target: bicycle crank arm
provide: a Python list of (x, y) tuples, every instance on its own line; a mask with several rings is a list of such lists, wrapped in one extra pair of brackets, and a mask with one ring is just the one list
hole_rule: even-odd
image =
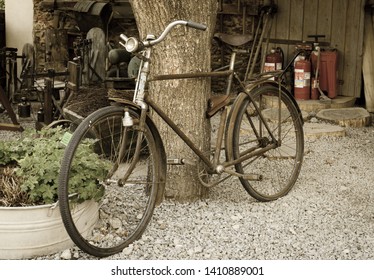
[(263, 180), (263, 176), (258, 174), (244, 174), (236, 172), (232, 170), (228, 170), (226, 169), (222, 172), (224, 172), (237, 177), (242, 178), (249, 181), (261, 181)]
[(185, 158), (180, 159), (168, 158), (167, 160), (167, 164), (170, 165), (190, 165), (195, 166), (196, 164), (196, 162), (190, 159), (183, 159)]

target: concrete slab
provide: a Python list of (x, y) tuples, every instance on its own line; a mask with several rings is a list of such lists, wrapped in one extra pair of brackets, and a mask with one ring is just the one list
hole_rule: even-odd
[(331, 103), (318, 100), (296, 100), (301, 110), (303, 110), (309, 112), (317, 112), (324, 109), (337, 108), (346, 108), (353, 107), (357, 98), (353, 97), (337, 96), (336, 98), (332, 99), (331, 98)]
[[(271, 121), (277, 121), (278, 119), (278, 109), (274, 108), (269, 108), (262, 111), (264, 118)], [(291, 121), (289, 111), (285, 109), (282, 108), (281, 111), (281, 116), (282, 122), (285, 121)], [(307, 112), (303, 111), (302, 110), (302, 114), (304, 121), (307, 121), (309, 119), (309, 115)]]
[(313, 139), (314, 138), (319, 138), (324, 136), (333, 137), (342, 137), (346, 135), (346, 130), (342, 127), (341, 126), (324, 123), (305, 123), (304, 126), (304, 134), (305, 138)]
[[(337, 108), (347, 108), (355, 106), (356, 98), (354, 97), (337, 96), (336, 98), (330, 100), (332, 101), (327, 103), (319, 100), (296, 100), (301, 110), (309, 113), (312, 112), (317, 112), (324, 109)], [(275, 108), (278, 106), (278, 102), (277, 97), (276, 97), (271, 96), (265, 97), (265, 102), (267, 107), (271, 108)]]
[(325, 109), (320, 111), (316, 114), (316, 118), (333, 123), (346, 127), (362, 127), (370, 125), (371, 121), (371, 117), (369, 112), (363, 108), (359, 107), (355, 107), (353, 108), (331, 109)]

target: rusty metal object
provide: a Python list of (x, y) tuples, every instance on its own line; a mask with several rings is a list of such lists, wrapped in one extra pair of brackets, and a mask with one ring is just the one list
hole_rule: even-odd
[(100, 3), (96, 1), (82, 1), (77, 3), (73, 8), (79, 29), (83, 32), (88, 32), (91, 28), (95, 27), (99, 27), (105, 29), (109, 22), (112, 15), (112, 6), (108, 3)]
[[(91, 28), (96, 27), (105, 28), (108, 24), (112, 16), (112, 4), (103, 2), (95, 1), (60, 1), (44, 0), (41, 4), (41, 8), (49, 10), (55, 10), (56, 13), (58, 9), (59, 10), (68, 11), (74, 13), (80, 31), (84, 32), (88, 32)], [(54, 19), (57, 21), (59, 19)]]
[(207, 72), (186, 73), (176, 74), (156, 75), (147, 80), (150, 81), (148, 82), (161, 80), (180, 79), (198, 78), (211, 77), (226, 77), (234, 73), (231, 69), (227, 71)]
[(228, 34), (222, 33), (217, 33), (213, 35), (215, 39), (218, 39), (223, 42), (232, 46), (233, 46), (237, 47), (245, 44), (248, 43), (253, 40), (253, 36), (251, 34), (237, 35)]

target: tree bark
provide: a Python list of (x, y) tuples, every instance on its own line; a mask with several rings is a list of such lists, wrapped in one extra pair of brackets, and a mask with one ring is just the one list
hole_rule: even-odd
[[(130, 1), (134, 13), (141, 38), (149, 34), (159, 35), (169, 23), (175, 20), (189, 20), (209, 26), (205, 32), (182, 26), (175, 28), (163, 42), (154, 47), (151, 67), (151, 75), (172, 74), (200, 71), (210, 71), (210, 54), (211, 42), (216, 20), (217, 0), (186, 0), (182, 1), (176, 0), (160, 0), (156, 1), (140, 0)], [(199, 78), (197, 79), (188, 79), (150, 82), (149, 91), (153, 98), (173, 120), (201, 150), (210, 151), (210, 125), (205, 116), (207, 101), (210, 94), (210, 78)], [(197, 167), (186, 165), (181, 166), (169, 165), (165, 196), (182, 202), (195, 200), (206, 195), (208, 190), (199, 183), (197, 175)], [(198, 159), (194, 154), (162, 120), (156, 117), (156, 123), (164, 142), (168, 158), (179, 158)]]

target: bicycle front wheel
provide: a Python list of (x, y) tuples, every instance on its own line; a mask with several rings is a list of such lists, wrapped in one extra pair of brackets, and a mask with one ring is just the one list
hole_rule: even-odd
[[(114, 106), (100, 109), (89, 116), (78, 126), (66, 148), (60, 171), (59, 184), (59, 196), (60, 210), (65, 227), (69, 235), (76, 245), (84, 251), (98, 257), (105, 257), (119, 252), (141, 236), (150, 220), (154, 209), (160, 181), (161, 164), (160, 153), (154, 135), (153, 126), (148, 126), (146, 121), (143, 128), (139, 124), (140, 116), (135, 110), (127, 109), (135, 124), (128, 126), (123, 125), (124, 108)], [(89, 210), (82, 209), (82, 201), (91, 203)]]
[[(226, 148), (227, 156), (229, 160), (234, 160), (239, 158), (247, 153), (258, 151), (272, 144), (277, 143), (275, 147), (263, 153), (258, 154), (235, 165), (235, 170), (244, 176), (238, 178), (247, 192), (256, 199), (260, 201), (269, 201), (277, 199), (287, 194), (293, 187), (298, 177), (301, 167), (303, 158), (304, 148), (303, 123), (299, 111), (291, 97), (284, 91), (272, 86), (261, 86), (250, 92), (251, 98), (245, 93), (240, 94), (235, 102), (231, 111), (226, 131), (226, 137), (227, 141)], [(260, 114), (256, 110), (254, 104), (256, 104), (264, 119), (260, 119)], [(274, 139), (270, 136), (274, 135)]]

